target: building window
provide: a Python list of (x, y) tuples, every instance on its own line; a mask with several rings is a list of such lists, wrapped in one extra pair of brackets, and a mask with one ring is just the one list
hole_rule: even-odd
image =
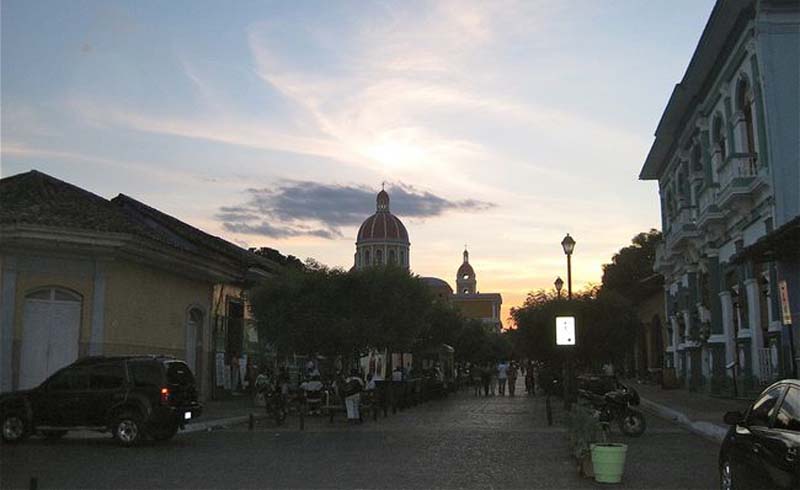
[(379, 249), (380, 250), (376, 250), (375, 259), (375, 264), (378, 265), (382, 265), (383, 263), (383, 251)]
[(712, 130), (714, 147), (714, 151), (719, 154), (719, 165), (725, 162), (727, 156), (726, 151), (726, 142), (724, 124), (721, 116), (717, 116), (714, 120)]
[(745, 153), (755, 154), (755, 144), (753, 120), (753, 101), (752, 92), (746, 78), (739, 81), (738, 90), (738, 95), (737, 99), (738, 109), (742, 111), (745, 127), (745, 131), (743, 149)]
[(367, 266), (371, 264), (370, 257), (370, 251), (368, 250), (367, 249), (364, 253), (364, 265)]
[(394, 265), (396, 264), (396, 260), (395, 251), (393, 250), (389, 250), (389, 264)]
[(402, 265), (406, 265), (406, 262), (405, 255), (404, 251), (400, 251), (400, 262)]

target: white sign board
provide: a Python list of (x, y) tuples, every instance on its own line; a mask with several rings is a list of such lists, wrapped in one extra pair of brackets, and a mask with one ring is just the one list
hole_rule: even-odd
[(576, 345), (575, 339), (576, 335), (575, 328), (575, 317), (569, 316), (563, 316), (559, 317), (556, 317), (556, 345)]

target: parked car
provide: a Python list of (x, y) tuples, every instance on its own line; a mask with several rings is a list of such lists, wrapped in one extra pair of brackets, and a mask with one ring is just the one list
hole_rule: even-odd
[(47, 438), (60, 438), (69, 431), (78, 429), (111, 432), (121, 445), (132, 446), (145, 436), (157, 440), (169, 440), (188, 421), (201, 415), (202, 407), (198, 401), (194, 377), (189, 367), (182, 361), (171, 357), (162, 356), (98, 357), (83, 358), (55, 373), (34, 389), (0, 394), (0, 426), (3, 440), (8, 443), (20, 442), (33, 434), (41, 434)]
[(731, 426), (722, 444), (719, 456), (719, 467), (721, 488), (728, 490), (733, 489), (796, 488), (800, 487), (800, 470), (798, 450), (800, 449), (800, 380), (782, 380), (764, 390), (750, 408), (743, 414), (739, 412), (729, 412), (725, 414), (724, 421)]

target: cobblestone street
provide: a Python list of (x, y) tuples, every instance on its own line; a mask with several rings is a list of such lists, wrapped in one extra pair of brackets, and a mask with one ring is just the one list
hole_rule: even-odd
[[(338, 488), (591, 488), (601, 486), (578, 476), (560, 424), (560, 403), (554, 399), (555, 422), (551, 428), (546, 424), (544, 397), (476, 398), (465, 391), (441, 401), (434, 401), (358, 426), (348, 426), (341, 416), (331, 425), (326, 418), (308, 418), (305, 432), (299, 432), (296, 418), (290, 418), (285, 426), (277, 429), (268, 420), (259, 420), (252, 432), (246, 424), (215, 431), (181, 434), (169, 443), (128, 449), (118, 448), (110, 438), (80, 438), (74, 435), (54, 443), (35, 438), (20, 446), (2, 446), (2, 488), (26, 488), (32, 475), (38, 479), (39, 488), (150, 488), (169, 487), (192, 488), (252, 488), (259, 487)], [(648, 414), (648, 430), (641, 438), (623, 440), (630, 445), (623, 488), (711, 488), (716, 486), (716, 445)], [(623, 437), (615, 432), (615, 441)]]

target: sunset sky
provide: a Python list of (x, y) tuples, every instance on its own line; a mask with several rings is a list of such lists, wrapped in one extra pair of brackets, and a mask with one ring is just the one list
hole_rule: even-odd
[(711, 10), (713, 0), (453, 1), (151, 2), (3, 0), (2, 11), (2, 177), (37, 169), (108, 198), (123, 193), (242, 246), (268, 246), (302, 258), (313, 257), (329, 266), (351, 267), (357, 228), (375, 209), (374, 197), (385, 180), (394, 211), (405, 223), (411, 238), (412, 271), (454, 282), (464, 244), (468, 244), (480, 291), (503, 293), (505, 315), (533, 289), (551, 288), (556, 275), (566, 279), (566, 262), (559, 243), (567, 231), (578, 241), (572, 263), (575, 289), (600, 280), (602, 265), (637, 233), (660, 225), (656, 184), (636, 179), (673, 86), (681, 78)]

